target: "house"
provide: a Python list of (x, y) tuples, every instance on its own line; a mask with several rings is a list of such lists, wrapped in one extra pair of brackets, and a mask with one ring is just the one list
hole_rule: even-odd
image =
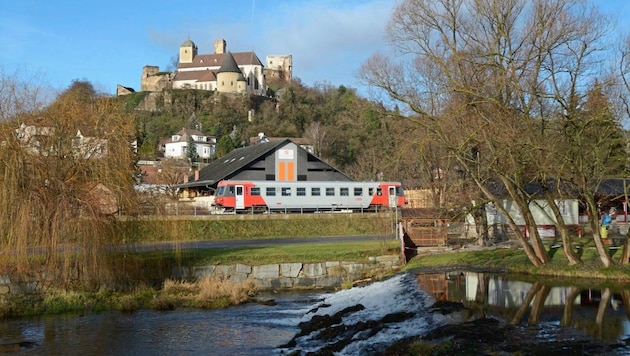
[(165, 158), (170, 158), (183, 159), (188, 157), (188, 146), (190, 142), (194, 143), (198, 158), (203, 159), (209, 159), (214, 156), (216, 144), (216, 137), (206, 135), (199, 131), (191, 129), (184, 128), (169, 138), (160, 141), (160, 150), (164, 155)]
[(189, 177), (188, 181), (180, 186), (183, 197), (194, 197), (208, 195), (213, 195), (219, 181), (227, 179), (255, 180), (294, 181), (351, 181), (350, 177), (323, 161), (288, 138), (282, 140), (261, 142), (237, 149), (218, 159), (202, 169), (197, 175)]
[[(19, 128), (15, 129), (15, 133), (21, 147), (25, 149), (29, 154), (47, 156), (57, 154), (58, 150), (55, 146), (54, 141), (60, 141), (55, 127), (43, 127), (22, 123)], [(97, 134), (86, 136), (83, 132), (95, 130), (85, 127), (77, 130), (76, 134), (71, 141), (72, 149), (76, 158), (91, 159), (99, 159), (108, 155), (108, 143), (107, 139), (95, 137)]]

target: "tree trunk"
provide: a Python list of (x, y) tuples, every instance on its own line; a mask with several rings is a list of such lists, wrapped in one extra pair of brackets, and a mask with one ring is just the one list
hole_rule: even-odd
[(559, 230), (561, 236), (563, 248), (564, 255), (568, 260), (570, 265), (581, 264), (582, 262), (579, 256), (575, 253), (571, 247), (571, 243), (567, 227), (555, 201), (548, 191), (545, 192), (545, 197), (556, 219), (556, 226)]
[[(504, 184), (510, 196), (515, 202), (521, 211), (526, 225), (529, 230), (529, 240), (537, 257), (541, 262), (543, 264), (547, 263), (550, 259), (549, 255), (546, 250), (541, 240), (532, 214), (528, 202), (520, 193), (507, 177), (501, 175), (501, 180)], [(527, 243), (527, 241), (524, 237), (524, 242)]]
[(595, 245), (601, 261), (604, 267), (610, 267), (613, 263), (613, 261), (605, 246), (601, 238), (599, 230), (599, 220), (597, 208), (594, 198), (589, 195), (585, 197), (585, 199), (588, 207), (590, 224), (593, 231)]

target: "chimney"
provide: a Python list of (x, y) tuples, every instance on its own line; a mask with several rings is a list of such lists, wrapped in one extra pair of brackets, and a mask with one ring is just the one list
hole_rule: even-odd
[(199, 180), (199, 170), (195, 170), (195, 172), (194, 177), (195, 181)]
[(219, 39), (221, 40), (217, 40), (214, 42), (215, 50), (215, 54), (222, 54), (226, 53), (226, 41), (223, 39)]
[(189, 178), (187, 174), (185, 174), (184, 177), (184, 183), (188, 183)]

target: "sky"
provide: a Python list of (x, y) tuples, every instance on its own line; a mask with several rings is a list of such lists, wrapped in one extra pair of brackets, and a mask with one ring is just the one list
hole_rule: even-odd
[[(322, 84), (355, 88), (361, 93), (367, 91), (356, 78), (360, 67), (375, 52), (391, 52), (385, 37), (385, 27), (398, 0), (253, 0), (165, 2), (138, 0), (115, 0), (105, 1), (66, 0), (52, 2), (48, 0), (23, 0), (19, 1), (1, 1), (0, 6), (0, 71), (28, 76), (37, 75), (54, 88), (65, 89), (75, 80), (88, 80), (100, 92), (114, 95), (118, 84), (139, 90), (143, 65), (158, 65), (163, 71), (177, 58), (180, 45), (189, 38), (195, 42), (201, 55), (213, 53), (215, 40), (226, 39), (228, 51), (238, 52), (254, 51), (264, 64), (267, 55), (293, 55), (293, 75), (309, 87)], [(606, 12), (620, 15), (620, 29), (630, 21), (630, 0), (591, 0)]]
[(20, 1), (1, 1), (0, 6), (0, 69), (6, 72), (37, 73), (44, 76), (51, 85), (58, 88), (67, 88), (73, 80), (88, 80), (100, 91), (114, 95), (118, 84), (140, 90), (140, 81), (143, 65), (158, 65), (162, 71), (178, 56), (180, 45), (189, 37), (197, 46), (201, 55), (214, 53), (214, 40), (226, 39), (228, 51), (238, 52), (254, 51), (264, 65), (266, 55), (293, 55), (293, 75), (309, 86), (320, 84), (343, 85), (357, 89), (356, 73), (363, 62), (380, 47), (385, 45), (384, 28), (394, 5), (390, 0), (319, 0), (313, 1), (291, 0), (253, 0), (162, 2), (138, 0), (85, 1), (69, 0), (51, 2), (47, 0), (24, 0)]

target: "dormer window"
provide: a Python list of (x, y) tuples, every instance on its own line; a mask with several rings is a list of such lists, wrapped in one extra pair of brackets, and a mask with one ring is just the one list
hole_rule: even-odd
[(181, 137), (180, 135), (173, 135), (172, 137), (172, 141), (179, 141)]

